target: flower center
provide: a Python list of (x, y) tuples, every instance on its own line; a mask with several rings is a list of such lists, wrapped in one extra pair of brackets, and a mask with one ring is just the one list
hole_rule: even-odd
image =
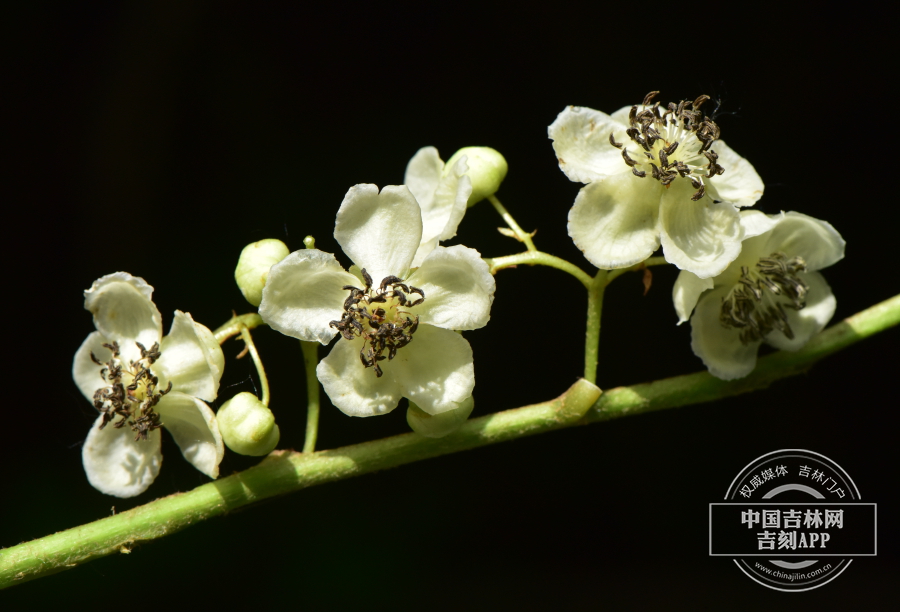
[[(360, 353), (360, 359), (366, 368), (372, 367), (379, 378), (384, 373), (378, 363), (386, 358), (392, 360), (399, 349), (411, 342), (420, 322), (417, 314), (413, 319), (405, 308), (415, 307), (425, 301), (424, 292), (418, 288), (404, 284), (400, 277), (390, 276), (384, 278), (377, 289), (373, 289), (373, 279), (364, 268), (361, 272), (365, 283), (365, 289), (347, 285), (342, 288), (351, 292), (344, 304), (344, 312), (340, 321), (331, 321), (330, 326), (336, 328), (347, 341), (363, 337), (365, 342)], [(418, 297), (410, 300), (415, 293)]]
[(760, 341), (770, 332), (777, 329), (790, 339), (795, 338), (788, 322), (785, 308), (799, 310), (805, 307), (808, 285), (798, 277), (798, 273), (807, 271), (807, 265), (802, 257), (787, 258), (784, 253), (776, 252), (767, 257), (760, 257), (754, 271), (743, 265), (741, 277), (736, 285), (722, 301), (720, 321), (726, 328), (737, 328), (741, 330), (740, 339), (743, 344)]
[(141, 358), (136, 361), (129, 360), (128, 366), (124, 365), (120, 357), (120, 347), (116, 341), (102, 345), (113, 353), (108, 362), (102, 362), (91, 352), (91, 359), (98, 365), (103, 366), (100, 372), (101, 378), (110, 384), (97, 390), (94, 395), (94, 406), (103, 414), (102, 429), (117, 416), (121, 416), (121, 420), (114, 423), (114, 428), (121, 428), (127, 423), (135, 434), (135, 441), (147, 440), (150, 432), (162, 426), (159, 414), (155, 412), (154, 408), (161, 398), (172, 390), (171, 381), (165, 390), (158, 390), (158, 377), (154, 375), (150, 367), (160, 357), (159, 343), (155, 343), (148, 351), (141, 343), (135, 343), (141, 353)]
[(640, 112), (637, 106), (633, 106), (629, 114), (630, 127), (625, 131), (632, 142), (628, 144), (617, 143), (612, 132), (609, 138), (610, 144), (621, 150), (622, 157), (636, 177), (645, 178), (649, 174), (667, 188), (678, 178), (689, 180), (696, 191), (691, 198), (694, 202), (704, 197), (706, 189), (705, 180), (724, 173), (724, 168), (717, 164), (718, 155), (710, 148), (720, 135), (720, 130), (716, 123), (698, 109), (710, 96), (702, 95), (692, 102), (683, 100), (677, 104), (671, 103), (662, 111), (658, 102), (650, 106), (651, 101), (659, 92), (655, 91), (645, 95)]

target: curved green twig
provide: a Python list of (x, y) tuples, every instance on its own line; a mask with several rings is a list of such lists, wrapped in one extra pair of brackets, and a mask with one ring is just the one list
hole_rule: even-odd
[(627, 415), (709, 401), (766, 387), (774, 381), (804, 371), (823, 357), (900, 323), (900, 296), (895, 296), (822, 332), (797, 353), (780, 352), (761, 359), (751, 375), (738, 381), (724, 382), (704, 372), (608, 390), (598, 400), (599, 389), (582, 379), (558, 399), (469, 420), (460, 430), (442, 439), (425, 438), (411, 433), (337, 449), (306, 454), (289, 451), (277, 451), (253, 468), (188, 491), (163, 498), (125, 512), (0, 551), (0, 589), (60, 571), (115, 552), (129, 552), (135, 543), (157, 539), (205, 519), (223, 514), (250, 503), (318, 484), (343, 479), (420, 460), (575, 425), (607, 420)]

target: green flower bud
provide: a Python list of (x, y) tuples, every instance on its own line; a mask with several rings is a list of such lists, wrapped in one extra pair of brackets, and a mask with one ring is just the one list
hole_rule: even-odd
[(494, 194), (499, 188), (507, 173), (508, 165), (502, 154), (492, 148), (486, 147), (464, 147), (456, 152), (446, 163), (445, 172), (449, 171), (462, 156), (466, 156), (468, 168), (467, 174), (470, 178), (473, 189), (468, 201), (469, 207)]
[(256, 456), (266, 455), (276, 448), (280, 438), (280, 431), (272, 413), (256, 396), (248, 392), (242, 392), (225, 402), (216, 415), (219, 430), (226, 446), (238, 454)]
[(459, 408), (434, 415), (428, 414), (410, 400), (407, 412), (407, 421), (411, 428), (419, 435), (430, 438), (441, 438), (459, 429), (465, 422), (474, 409), (474, 398), (470, 396), (459, 404)]
[(235, 272), (235, 280), (246, 300), (256, 307), (261, 303), (263, 288), (266, 282), (268, 273), (271, 267), (285, 258), (289, 253), (289, 249), (282, 241), (275, 239), (265, 239), (245, 246), (241, 254)]

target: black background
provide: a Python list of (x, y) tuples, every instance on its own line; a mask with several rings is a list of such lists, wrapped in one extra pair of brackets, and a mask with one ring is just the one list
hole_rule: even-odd
[[(832, 223), (848, 242), (846, 259), (825, 272), (838, 300), (838, 320), (897, 293), (894, 243), (898, 223), (889, 14), (872, 12), (767, 13), (707, 4), (602, 6), (555, 3), (537, 11), (506, 3), (477, 8), (445, 2), (425, 8), (409, 3), (335, 6), (331, 9), (253, 7), (230, 3), (192, 2), (137, 7), (115, 3), (63, 7), (32, 2), (6, 23), (15, 30), (5, 100), (13, 103), (4, 261), (7, 281), (6, 362), (0, 546), (8, 546), (91, 521), (206, 482), (164, 435), (164, 468), (149, 492), (130, 500), (111, 499), (89, 487), (81, 467), (80, 446), (95, 415), (70, 378), (72, 355), (93, 327), (81, 293), (102, 275), (122, 269), (149, 281), (167, 330), (176, 307), (215, 329), (235, 310), (249, 311), (231, 276), (240, 250), (248, 242), (276, 236), (296, 250), (310, 233), (323, 251), (339, 252), (331, 233), (335, 211), (353, 183), (399, 184), (408, 159), (422, 146), (436, 145), (445, 160), (461, 145), (490, 145), (505, 154), (511, 168), (499, 196), (526, 230), (537, 228), (537, 246), (591, 269), (565, 233), (566, 215), (579, 188), (559, 171), (545, 129), (568, 103), (611, 112), (658, 88), (664, 102), (706, 94), (722, 99), (722, 138), (753, 164), (767, 185), (759, 210), (797, 210)], [(200, 524), (168, 538), (0, 593), (3, 609), (72, 607), (148, 609), (252, 604), (320, 610), (475, 609), (781, 609), (886, 606), (898, 568), (896, 415), (897, 335), (894, 330), (830, 358), (809, 373), (743, 397), (544, 435), (314, 488)], [(782, 594), (754, 584), (727, 559), (707, 557), (707, 503), (721, 500), (732, 478), (755, 457), (780, 448), (805, 448), (827, 455), (852, 475), (865, 501), (879, 502), (879, 557), (857, 560), (835, 581), (810, 593)], [(490, 326), (468, 334), (476, 361), (476, 416), (557, 396), (582, 373), (583, 293), (573, 279), (548, 268), (502, 271)], [(624, 275), (607, 291), (598, 384), (608, 388), (702, 369), (689, 347), (689, 327), (678, 327), (670, 298), (675, 269), (655, 269), (653, 289), (643, 298), (639, 275)], [(284, 449), (302, 447), (305, 394), (298, 343), (266, 329), (255, 334), (267, 366)], [(373, 419), (352, 419), (325, 405), (319, 447), (330, 448), (407, 431), (404, 409)], [(496, 233), (499, 218), (483, 203), (468, 212), (456, 240), (493, 257), (517, 251), (517, 243)], [(251, 363), (233, 360), (241, 345), (230, 341), (220, 399), (250, 389)], [(221, 467), (224, 475), (256, 463), (229, 453)]]

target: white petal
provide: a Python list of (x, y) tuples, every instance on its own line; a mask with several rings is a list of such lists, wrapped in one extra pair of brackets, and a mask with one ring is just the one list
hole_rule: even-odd
[(410, 344), (398, 350), (396, 357), (385, 367), (382, 361), (386, 376), (392, 375), (402, 389), (402, 394), (414, 402), (424, 411), (432, 415), (456, 409), (463, 401), (471, 395), (475, 384), (472, 351), (470, 345), (460, 334), (430, 325), (420, 325)]
[(270, 269), (268, 279), (263, 291), (259, 312), (264, 321), (274, 329), (286, 335), (310, 342), (317, 341), (327, 345), (337, 332), (329, 323), (334, 320), (340, 320), (343, 312), (343, 303), (349, 294), (340, 288), (346, 285), (360, 286), (360, 281), (342, 268), (333, 255), (313, 248), (294, 252)]
[(89, 481), (95, 488), (106, 494), (124, 498), (135, 496), (145, 491), (158, 475), (162, 459), (160, 448), (160, 433), (158, 429), (150, 432), (148, 440), (134, 441), (135, 434), (127, 425), (117, 430), (111, 422), (103, 429), (98, 429), (104, 416), (100, 415), (92, 426), (85, 441), (82, 451), (83, 464)]
[(769, 231), (777, 225), (784, 219), (784, 212), (772, 215), (767, 215), (758, 210), (744, 210), (740, 212), (741, 224), (744, 230), (744, 240), (761, 235)]
[(90, 289), (84, 292), (86, 309), (93, 313), (96, 328), (108, 339), (118, 341), (124, 360), (140, 358), (140, 353), (134, 342), (141, 342), (147, 349), (161, 338), (161, 316), (150, 298), (153, 290), (144, 280), (123, 272), (118, 272), (103, 277), (95, 281)]
[(214, 479), (218, 477), (218, 467), (224, 455), (224, 444), (217, 426), (214, 413), (205, 403), (191, 396), (173, 391), (162, 398), (155, 408), (161, 418), (161, 422), (173, 436), (184, 457), (201, 472)]
[(660, 246), (657, 225), (661, 188), (658, 182), (648, 178), (641, 179), (629, 173), (612, 176), (584, 187), (580, 191), (568, 216), (568, 233), (590, 262), (599, 268), (610, 269), (625, 267), (638, 263), (648, 258)]
[(679, 318), (678, 324), (680, 325), (690, 319), (691, 314), (701, 295), (705, 291), (713, 288), (714, 282), (712, 278), (702, 279), (690, 272), (685, 271), (681, 271), (673, 287), (673, 302)]
[(798, 311), (791, 309), (785, 309), (788, 318), (788, 322), (795, 336), (793, 340), (788, 339), (783, 333), (777, 330), (769, 333), (764, 339), (767, 343), (781, 350), (796, 351), (806, 344), (811, 337), (823, 329), (831, 319), (836, 309), (836, 300), (829, 286), (822, 275), (817, 272), (812, 272), (798, 275), (809, 285), (806, 307)]
[[(351, 341), (340, 338), (327, 357), (320, 362), (317, 368), (317, 377), (334, 405), (347, 415), (364, 417), (387, 413), (395, 409), (402, 395), (400, 386), (390, 374), (391, 365), (386, 360), (379, 363), (386, 373), (381, 377), (377, 377), (373, 368), (365, 368), (358, 355), (366, 342), (361, 338)], [(408, 349), (409, 345), (401, 349), (398, 353)], [(416, 333), (416, 340), (422, 326)]]
[(704, 363), (712, 375), (724, 380), (731, 380), (747, 376), (755, 367), (758, 349), (762, 342), (753, 342), (745, 346), (740, 339), (740, 330), (733, 328), (726, 328), (720, 323), (721, 299), (727, 294), (728, 288), (718, 288), (704, 295), (700, 300), (691, 319), (692, 332), (691, 336), (692, 340), (691, 345), (693, 351)]
[(377, 285), (384, 278), (390, 275), (405, 276), (412, 262), (414, 255), (420, 244), (422, 235), (422, 222), (419, 204), (406, 186), (387, 186), (379, 193), (376, 185), (361, 184), (351, 188), (346, 195), (337, 214), (334, 236), (345, 252), (359, 267), (367, 270)]
[(407, 166), (404, 178), (404, 183), (416, 199), (423, 211), (423, 218), (425, 214), (424, 211), (430, 209), (435, 192), (441, 179), (444, 166), (444, 162), (440, 159), (438, 151), (435, 147), (430, 146), (419, 149), (411, 159)]
[(718, 175), (709, 180), (710, 191), (709, 195), (718, 200), (730, 203), (738, 207), (751, 206), (763, 196), (764, 184), (752, 165), (745, 159), (736, 153), (721, 140), (716, 140), (711, 149), (718, 154), (718, 164), (724, 168), (724, 174)]
[[(450, 239), (456, 236), (457, 229), (466, 211), (469, 198), (472, 192), (471, 178), (465, 174), (468, 170), (467, 158), (463, 155), (442, 179), (435, 193), (435, 207), (447, 211), (441, 213), (440, 217), (444, 222), (439, 235), (441, 241)], [(435, 225), (440, 225), (439, 220)], [(423, 210), (423, 225), (424, 223), (424, 214)]]
[(91, 351), (102, 363), (108, 361), (112, 355), (109, 350), (101, 345), (108, 342), (100, 332), (92, 332), (85, 340), (77, 351), (73, 363), (73, 378), (83, 395), (92, 403), (95, 391), (110, 384), (101, 377), (100, 373), (103, 366), (96, 365), (90, 357)]
[(589, 108), (569, 106), (565, 108), (548, 128), (548, 134), (562, 170), (572, 181), (588, 183), (629, 170), (624, 161), (620, 150), (610, 144), (609, 139), (611, 132), (617, 143), (631, 142), (625, 132), (628, 126), (612, 119), (609, 115)]
[(659, 218), (660, 238), (666, 260), (683, 270), (687, 270), (702, 278), (706, 278), (718, 275), (740, 254), (743, 232), (738, 211), (729, 203), (716, 204), (707, 196), (695, 202), (690, 199), (691, 185), (685, 181), (676, 181), (663, 195)]
[(423, 225), (423, 231), (420, 245), (411, 265), (417, 268), (431, 251), (437, 246), (438, 240), (446, 240), (455, 236), (457, 228), (467, 210), (467, 203), (472, 191), (471, 179), (465, 175), (467, 168), (465, 155), (454, 164), (454, 165), (438, 184), (429, 205), (424, 205), (420, 202)]
[(837, 231), (828, 223), (797, 212), (788, 212), (769, 235), (765, 248), (767, 256), (772, 252), (783, 252), (789, 257), (802, 256), (811, 272), (830, 266), (844, 257), (845, 242)]
[[(627, 128), (630, 124), (629, 120), (629, 116), (631, 109), (634, 105), (628, 105), (622, 107), (615, 112), (611, 113), (610, 117)], [(643, 105), (638, 105), (638, 112), (644, 109)]]
[(448, 329), (469, 330), (483, 327), (488, 322), (496, 285), (487, 265), (476, 250), (460, 245), (447, 248), (439, 247), (426, 258), (421, 267), (410, 276), (408, 282), (423, 290), (425, 295), (425, 301), (414, 309), (414, 314), (419, 315), (424, 323)]
[(189, 313), (176, 311), (170, 332), (160, 343), (160, 359), (151, 367), (160, 379), (160, 388), (165, 389), (170, 381), (175, 391), (210, 401), (216, 398), (220, 379), (224, 368), (224, 356), (218, 343), (208, 328), (194, 321)]

